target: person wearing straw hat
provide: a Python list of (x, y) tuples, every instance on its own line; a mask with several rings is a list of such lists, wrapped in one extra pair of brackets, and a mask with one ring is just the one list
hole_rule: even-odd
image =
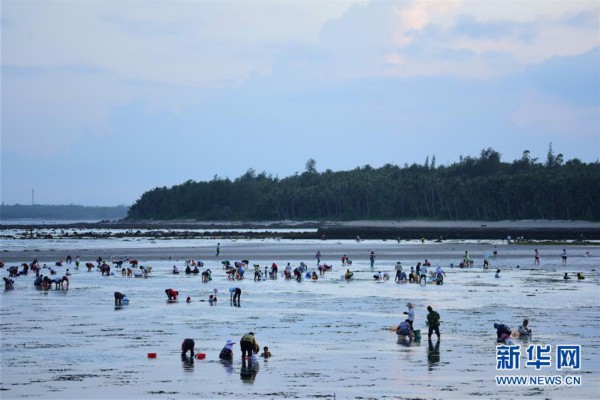
[(223, 360), (233, 360), (233, 347), (234, 343), (232, 340), (228, 339), (225, 345), (221, 351), (219, 355), (219, 358)]

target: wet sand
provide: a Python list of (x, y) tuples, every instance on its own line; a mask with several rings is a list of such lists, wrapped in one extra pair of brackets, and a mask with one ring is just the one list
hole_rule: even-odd
[[(1, 297), (2, 337), (1, 397), (6, 399), (37, 398), (125, 399), (250, 398), (422, 399), (507, 398), (596, 399), (600, 391), (600, 307), (599, 282), (600, 250), (593, 246), (568, 246), (568, 266), (561, 266), (561, 246), (539, 246), (542, 254), (541, 268), (533, 266), (533, 247), (486, 241), (436, 243), (333, 240), (254, 240), (221, 240), (221, 257), (213, 256), (217, 240), (125, 242), (97, 241), (58, 242), (36, 241), (36, 248), (11, 248), (1, 256), (8, 266), (37, 259), (49, 265), (69, 254), (91, 262), (98, 257), (129, 256), (154, 269), (149, 279), (114, 276), (102, 277), (99, 272), (74, 271), (74, 265), (58, 267), (60, 275), (68, 267), (73, 273), (69, 290), (35, 291), (32, 276), (15, 277), (15, 290), (3, 292)], [(527, 316), (535, 333), (532, 343), (556, 345), (566, 343), (582, 345), (581, 387), (497, 387), (494, 381), (496, 363), (494, 322), (501, 321), (515, 328)], [(314, 269), (316, 249), (334, 269), (315, 281), (292, 282), (282, 279), (254, 282), (250, 271), (244, 281), (228, 281), (219, 261), (247, 259), (262, 266), (276, 262), (282, 271), (284, 264), (305, 262)], [(377, 253), (375, 269), (392, 274), (395, 261), (402, 260), (405, 269), (426, 258), (449, 274), (443, 286), (374, 282), (367, 258), (371, 249)], [(227, 338), (236, 341), (251, 329), (261, 346), (268, 345), (274, 355), (270, 360), (259, 360), (259, 369), (254, 376), (243, 376), (239, 345), (234, 346), (235, 359), (232, 365), (222, 364), (217, 357)], [(415, 303), (417, 329), (421, 329), (424, 339), (419, 343), (398, 342), (390, 327), (400, 322), (407, 301)], [(184, 270), (184, 260), (193, 256), (214, 272), (211, 283), (201, 283), (200, 276), (171, 275), (173, 264)], [(424, 321), (428, 304), (442, 315), (442, 341), (428, 345)], [(178, 349), (186, 336), (196, 340), (196, 351), (206, 353), (206, 360), (183, 363)], [(341, 280), (341, 254), (349, 255), (356, 278), (349, 282)], [(164, 288), (177, 288), (184, 300), (189, 294), (194, 302), (167, 303)], [(116, 289), (127, 294), (132, 303), (119, 309), (114, 307), (112, 294)], [(468, 251), (477, 268), (468, 269), (450, 268), (450, 264), (457, 265), (464, 251)], [(228, 287), (235, 285), (243, 290), (240, 308), (230, 305)], [(563, 272), (585, 272), (587, 280), (563, 282)], [(483, 257), (492, 253), (497, 244), (499, 257), (490, 260), (491, 270), (481, 269)], [(539, 371), (521, 368), (519, 374), (574, 374), (550, 369)], [(206, 301), (215, 288), (220, 292), (216, 307)], [(502, 268), (501, 279), (494, 279), (495, 268)], [(147, 359), (147, 352), (157, 352), (157, 359)]]

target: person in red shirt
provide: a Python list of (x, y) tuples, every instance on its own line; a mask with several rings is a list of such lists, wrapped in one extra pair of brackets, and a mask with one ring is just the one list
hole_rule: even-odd
[(177, 298), (179, 294), (179, 292), (169, 288), (170, 289), (166, 289), (165, 292), (168, 298), (168, 300), (177, 300)]

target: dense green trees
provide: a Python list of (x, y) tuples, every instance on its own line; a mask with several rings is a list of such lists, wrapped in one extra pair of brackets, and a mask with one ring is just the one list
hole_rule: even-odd
[(426, 160), (425, 164), (400, 167), (388, 164), (376, 169), (368, 165), (349, 171), (335, 172), (328, 170), (319, 174), (314, 159), (307, 160), (305, 172), (279, 180), (265, 173), (258, 174), (252, 169), (233, 181), (216, 177), (208, 182), (189, 181), (171, 188), (157, 188), (145, 193), (129, 210), (128, 219), (180, 219), (189, 218), (201, 220), (344, 220), (367, 219), (438, 219), (461, 220), (468, 219), (489, 220), (512, 219), (569, 219), (600, 220), (600, 162), (585, 164), (577, 159), (564, 162), (562, 154), (554, 155), (551, 144), (544, 164), (530, 157), (529, 151), (524, 151), (521, 158), (510, 163), (502, 162), (500, 154), (491, 148), (482, 150), (479, 157), (461, 157), (458, 162), (448, 166), (435, 166), (435, 157)]

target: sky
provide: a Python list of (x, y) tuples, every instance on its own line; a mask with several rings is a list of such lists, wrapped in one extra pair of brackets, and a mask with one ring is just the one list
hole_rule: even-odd
[(597, 163), (600, 157), (600, 5), (598, 1), (105, 1), (1, 0), (1, 201), (5, 204), (32, 204), (32, 189), (35, 204), (130, 205), (154, 187), (169, 187), (189, 180), (206, 181), (215, 177), (235, 179), (250, 169), (282, 178), (304, 171), (308, 159), (315, 159), (317, 171), (341, 171), (363, 166), (421, 164), (435, 156), (437, 165), (449, 165), (466, 156), (478, 157), (482, 149), (494, 148), (506, 163), (520, 158), (525, 150), (544, 161), (550, 145), (565, 158)]

